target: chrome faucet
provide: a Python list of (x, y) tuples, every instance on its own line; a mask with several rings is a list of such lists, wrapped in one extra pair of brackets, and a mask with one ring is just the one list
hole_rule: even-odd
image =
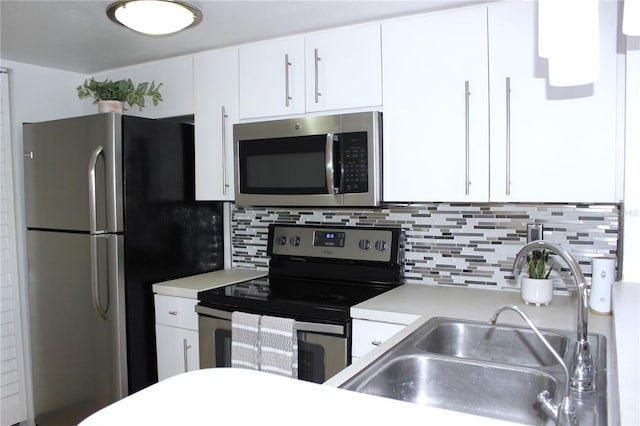
[(503, 305), (495, 311), (490, 320), (492, 326), (496, 324), (498, 316), (505, 310), (512, 310), (520, 315), (531, 329), (561, 365), (566, 377), (564, 395), (558, 404), (552, 404), (550, 393), (546, 390), (540, 393), (537, 397), (537, 401), (541, 403), (541, 408), (548, 416), (552, 418), (557, 425), (568, 425), (577, 424), (575, 404), (571, 397), (570, 390), (570, 376), (567, 366), (562, 358), (541, 333), (530, 318), (518, 307), (514, 305)]
[(568, 266), (573, 276), (578, 295), (577, 330), (577, 341), (572, 365), (571, 380), (571, 389), (580, 392), (592, 390), (594, 382), (594, 373), (588, 339), (588, 331), (587, 327), (588, 315), (588, 293), (586, 281), (576, 259), (565, 249), (557, 245), (541, 240), (527, 243), (518, 253), (514, 262), (513, 272), (516, 277), (521, 273), (524, 260), (529, 253), (538, 250), (547, 250), (561, 257)]

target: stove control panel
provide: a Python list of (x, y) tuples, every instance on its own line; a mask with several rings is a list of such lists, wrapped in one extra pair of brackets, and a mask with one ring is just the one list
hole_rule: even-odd
[(399, 247), (399, 230), (380, 228), (354, 227), (323, 227), (292, 225), (275, 225), (270, 230), (273, 234), (271, 240), (271, 253), (278, 255), (300, 256), (372, 261), (389, 262), (397, 249), (392, 251), (392, 247)]

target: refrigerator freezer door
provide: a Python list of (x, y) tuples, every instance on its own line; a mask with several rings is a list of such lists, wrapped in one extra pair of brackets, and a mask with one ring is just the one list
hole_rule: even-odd
[(86, 234), (37, 231), (29, 230), (27, 234), (29, 263), (29, 300), (31, 332), (35, 422), (39, 425), (75, 424), (93, 412), (125, 396), (127, 386), (125, 337), (122, 316), (117, 313), (124, 311), (122, 290), (117, 285), (118, 270), (114, 269), (118, 256), (118, 246), (122, 247), (122, 236), (99, 237), (100, 292), (102, 298), (111, 300), (107, 320), (102, 319), (94, 309), (91, 300), (89, 245), (92, 237)]
[(24, 125), (24, 145), (25, 161), (24, 165), (25, 185), (26, 223), (28, 228), (82, 231), (89, 231), (90, 221), (90, 170), (92, 155), (99, 151), (95, 159), (95, 174), (97, 229), (109, 232), (119, 232), (123, 230), (122, 203), (121, 115), (111, 113), (93, 115)]

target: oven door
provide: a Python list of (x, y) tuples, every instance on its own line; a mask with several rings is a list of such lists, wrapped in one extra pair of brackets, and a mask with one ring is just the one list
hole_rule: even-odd
[[(297, 321), (296, 326), (298, 334), (298, 379), (319, 383), (322, 383), (348, 366), (350, 357), (349, 348), (350, 332), (347, 325), (339, 325), (303, 322)], [(231, 313), (201, 306), (196, 306), (199, 324), (199, 336), (200, 368), (231, 367)]]

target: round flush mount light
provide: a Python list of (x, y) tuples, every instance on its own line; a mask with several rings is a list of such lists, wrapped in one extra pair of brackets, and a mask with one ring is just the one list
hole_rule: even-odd
[(165, 35), (174, 33), (185, 29), (195, 25), (201, 21), (202, 17), (200, 10), (195, 7), (183, 2), (166, 0), (127, 0), (113, 3), (107, 9), (107, 15), (113, 21), (140, 33), (148, 35)]

